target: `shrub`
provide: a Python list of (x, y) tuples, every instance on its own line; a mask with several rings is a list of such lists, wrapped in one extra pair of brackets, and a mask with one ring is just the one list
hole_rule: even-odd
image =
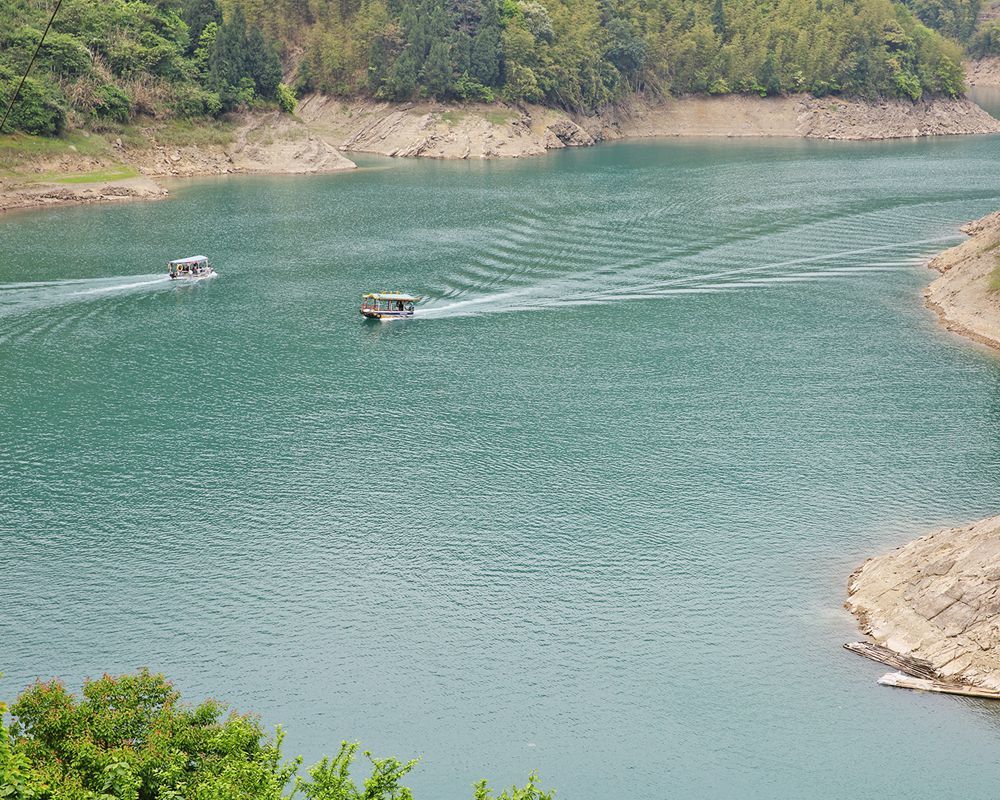
[(106, 84), (98, 88), (93, 111), (97, 117), (110, 121), (124, 123), (130, 119), (132, 112), (132, 101), (128, 94), (113, 84)]
[(531, 102), (541, 100), (543, 95), (534, 72), (530, 67), (514, 63), (507, 66), (507, 78), (504, 88), (504, 93), (507, 98), (513, 101), (523, 100)]
[[(325, 758), (306, 771), (308, 778), (297, 773), (302, 759), (285, 760), (280, 750), (284, 736), (281, 727), (270, 737), (256, 716), (231, 713), (213, 700), (191, 707), (180, 703), (180, 695), (164, 677), (144, 669), (137, 673), (85, 681), (81, 698), (73, 695), (58, 681), (38, 682), (23, 692), (9, 710), (14, 719), (8, 731), (4, 724), (4, 705), (0, 702), (0, 798), (7, 800), (181, 800), (289, 800), (297, 795), (309, 800), (414, 800), (411, 792), (401, 781), (419, 762), (364, 755), (371, 764), (371, 773), (358, 788), (350, 770), (360, 745), (344, 741), (333, 758)], [(540, 789), (534, 772), (525, 787), (505, 790), (496, 797), (483, 780), (474, 785), (474, 800), (552, 800), (554, 793)], [(293, 781), (291, 794), (283, 791)]]
[(915, 102), (920, 99), (922, 92), (922, 87), (919, 79), (911, 72), (905, 70), (901, 70), (895, 73), (894, 79), (895, 87), (897, 94), (901, 97), (906, 97)]
[(277, 87), (277, 102), (282, 111), (290, 114), (294, 112), (297, 105), (297, 100), (294, 92), (290, 87), (283, 83), (279, 83)]
[(177, 116), (186, 118), (204, 115), (216, 116), (222, 111), (222, 101), (218, 93), (207, 91), (191, 84), (182, 84), (174, 88), (173, 96), (169, 103), (171, 111)]
[[(67, 121), (66, 110), (53, 87), (48, 84), (29, 77), (25, 82), (17, 99), (14, 103), (10, 116), (2, 132), (7, 133), (18, 130), (33, 134), (50, 135), (60, 135), (65, 129)], [(0, 71), (0, 106), (5, 110), (13, 94), (16, 90), (19, 78)]]
[(256, 91), (255, 84), (252, 78), (248, 77), (244, 77), (240, 79), (239, 85), (233, 88), (232, 102), (234, 107), (239, 108), (248, 108), (252, 106), (256, 99)]
[(730, 93), (730, 89), (725, 79), (720, 77), (713, 81), (708, 88), (708, 93), (715, 95), (727, 94)]
[(994, 21), (984, 24), (977, 34), (975, 35), (969, 45), (969, 51), (972, 56), (976, 58), (982, 58), (995, 55), (1000, 55), (1000, 21)]
[(493, 90), (474, 79), (466, 72), (455, 83), (455, 92), (461, 99), (479, 101), (490, 103), (494, 102), (496, 98)]

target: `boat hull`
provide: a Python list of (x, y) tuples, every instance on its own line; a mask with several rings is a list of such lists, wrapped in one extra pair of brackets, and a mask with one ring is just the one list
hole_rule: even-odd
[(367, 319), (386, 321), (397, 319), (408, 319), (414, 316), (415, 311), (378, 311), (363, 309), (361, 315)]
[(188, 282), (199, 281), (211, 279), (217, 277), (218, 273), (214, 271), (214, 270), (205, 274), (195, 275), (173, 274), (169, 275), (170, 279), (173, 280)]

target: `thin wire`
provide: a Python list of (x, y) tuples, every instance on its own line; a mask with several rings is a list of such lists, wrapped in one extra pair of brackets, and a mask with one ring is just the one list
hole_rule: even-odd
[(56, 5), (51, 15), (44, 31), (36, 47), (26, 70), (20, 81), (17, 89), (13, 95), (9, 103), (0, 126), (0, 132), (1, 134), (12, 109), (23, 87), (25, 81), (35, 61), (46, 36), (54, 21), (54, 19), (61, 6), (62, 0), (57, 0)]

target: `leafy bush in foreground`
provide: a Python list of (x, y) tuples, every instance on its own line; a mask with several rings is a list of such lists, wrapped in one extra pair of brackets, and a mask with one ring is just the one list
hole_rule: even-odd
[[(349, 772), (359, 745), (342, 741), (338, 753), (299, 774), (300, 757), (287, 762), (281, 754), (282, 728), (273, 737), (268, 735), (256, 716), (235, 714), (210, 699), (193, 708), (180, 703), (180, 695), (163, 676), (144, 670), (137, 673), (85, 681), (81, 699), (72, 694), (58, 681), (38, 682), (24, 691), (9, 710), (14, 720), (8, 729), (3, 723), (4, 705), (0, 702), (0, 797), (4, 800), (284, 800), (300, 794), (309, 800), (412, 800), (412, 792), (400, 782), (418, 763), (416, 759), (402, 762), (395, 758), (375, 758), (365, 751), (372, 770), (359, 788)], [(525, 787), (503, 791), (495, 800), (552, 800), (553, 793), (539, 789), (534, 772)], [(474, 800), (494, 799), (485, 781), (475, 784)]]

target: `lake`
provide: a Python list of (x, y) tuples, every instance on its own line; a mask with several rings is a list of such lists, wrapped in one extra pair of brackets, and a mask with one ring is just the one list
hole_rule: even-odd
[[(471, 163), (368, 158), (350, 175), (178, 181), (173, 200), (0, 216), (0, 597), (0, 695), (9, 699), (36, 677), (60, 676), (77, 690), (83, 677), (147, 666), (170, 675), (189, 700), (211, 696), (288, 727), (287, 751), (314, 760), (348, 737), (378, 753), (423, 758), (410, 783), (421, 800), (470, 798), (474, 779), (509, 785), (536, 768), (561, 799), (991, 797), (1000, 778), (1000, 710), (979, 701), (895, 691), (874, 684), (886, 669), (840, 649), (858, 630), (842, 606), (848, 574), (866, 559), (937, 527), (995, 514), (1000, 478), (1000, 359), (942, 329), (922, 302), (927, 256), (963, 240), (958, 225), (1000, 207), (1000, 136), (864, 144), (752, 140), (628, 142), (509, 162)], [(360, 293), (384, 288), (420, 293), (422, 319), (384, 324), (361, 321)], [(199, 285), (176, 285), (163, 278), (165, 260), (200, 252), (211, 256), (221, 276)]]

